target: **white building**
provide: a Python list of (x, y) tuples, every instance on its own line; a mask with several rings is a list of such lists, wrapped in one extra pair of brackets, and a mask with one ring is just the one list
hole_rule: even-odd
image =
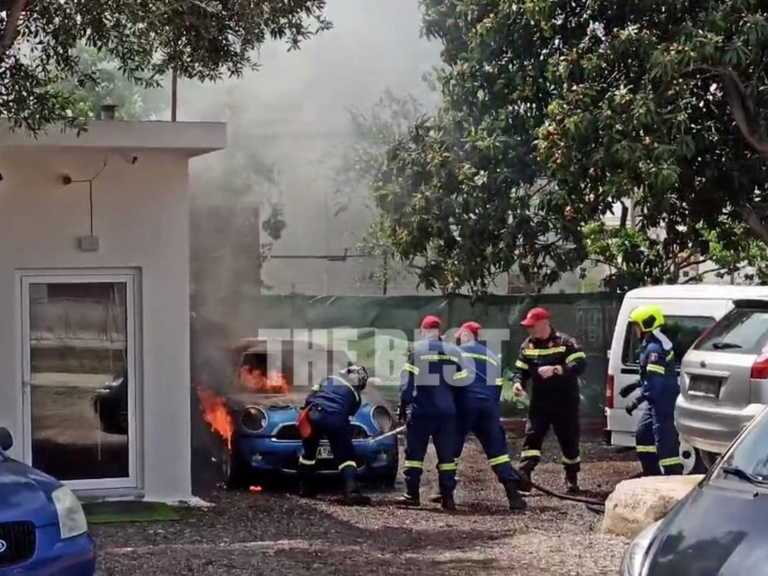
[[(0, 127), (0, 303), (0, 424), (8, 428), (16, 439), (12, 455), (60, 478), (85, 495), (172, 501), (190, 499), (190, 417), (188, 159), (226, 146), (226, 132), (224, 124), (192, 123), (134, 123), (94, 121), (84, 134), (52, 130), (36, 140)], [(116, 386), (99, 391), (115, 378)]]

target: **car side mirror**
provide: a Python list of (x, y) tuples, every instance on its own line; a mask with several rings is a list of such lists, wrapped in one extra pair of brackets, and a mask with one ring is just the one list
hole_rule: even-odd
[(8, 429), (0, 426), (0, 450), (7, 451), (11, 449), (13, 445), (13, 439), (12, 435)]

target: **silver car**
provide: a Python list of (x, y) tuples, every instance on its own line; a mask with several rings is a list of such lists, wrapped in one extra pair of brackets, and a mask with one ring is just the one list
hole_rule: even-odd
[(743, 300), (735, 302), (735, 308), (727, 314), (699, 339), (684, 357), (681, 367), (681, 393), (677, 400), (676, 421), (681, 438), (699, 450), (706, 466), (710, 467), (716, 458), (726, 450), (739, 433), (768, 403), (768, 300)]

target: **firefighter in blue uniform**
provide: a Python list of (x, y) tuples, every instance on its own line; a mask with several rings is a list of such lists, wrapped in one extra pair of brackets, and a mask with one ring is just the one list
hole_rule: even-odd
[(578, 476), (580, 469), (579, 377), (586, 369), (586, 356), (573, 338), (554, 330), (550, 321), (551, 315), (547, 309), (538, 307), (530, 310), (521, 325), (527, 329), (529, 336), (522, 344), (517, 362), (514, 389), (515, 395), (521, 396), (527, 391), (530, 397), (528, 421), (522, 450), (520, 471), (524, 477), (523, 485), (527, 485), (535, 468), (541, 460), (543, 442), (551, 426), (560, 445), (568, 493), (579, 493)]
[(300, 492), (303, 496), (312, 497), (315, 493), (313, 479), (320, 440), (327, 437), (334, 457), (338, 463), (338, 468), (344, 484), (344, 503), (351, 505), (365, 505), (370, 503), (370, 498), (360, 493), (356, 478), (357, 467), (352, 439), (352, 429), (349, 418), (357, 412), (361, 404), (361, 394), (367, 385), (368, 377), (366, 369), (360, 366), (350, 366), (337, 375), (332, 375), (315, 386), (305, 402), (305, 406), (311, 427), (311, 435), (303, 439), (303, 453), (299, 459)]
[(626, 398), (636, 389), (640, 387), (641, 394), (625, 408), (630, 416), (641, 404), (648, 403), (636, 430), (636, 446), (638, 457), (641, 463), (644, 475), (678, 475), (683, 473), (683, 464), (679, 454), (679, 440), (674, 421), (674, 409), (679, 390), (677, 371), (673, 348), (673, 344), (661, 330), (666, 323), (660, 306), (644, 305), (633, 310), (629, 316), (636, 334), (643, 338), (639, 361), (640, 367), (640, 382), (624, 386), (619, 394)]
[(467, 435), (473, 433), (485, 451), (490, 466), (505, 489), (511, 511), (526, 509), (526, 503), (519, 494), (520, 478), (512, 466), (508, 450), (505, 433), (501, 423), (500, 403), (502, 384), (500, 358), (479, 341), (481, 326), (476, 322), (468, 322), (462, 325), (457, 335), (460, 343), (463, 371), (455, 378), (458, 385), (454, 388), (457, 411), (458, 435), (456, 459), (460, 458)]
[(437, 316), (426, 316), (421, 323), (421, 339), (414, 344), (412, 353), (403, 368), (401, 379), (401, 404), (399, 413), (401, 421), (407, 418), (405, 465), (406, 494), (399, 501), (406, 506), (420, 506), (420, 483), (425, 455), (431, 437), (437, 453), (439, 485), (443, 510), (455, 511), (454, 493), (457, 464), (455, 459), (456, 443), (456, 411), (452, 387), (454, 378), (461, 370), (460, 352), (456, 346), (443, 342), (440, 336), (441, 322)]

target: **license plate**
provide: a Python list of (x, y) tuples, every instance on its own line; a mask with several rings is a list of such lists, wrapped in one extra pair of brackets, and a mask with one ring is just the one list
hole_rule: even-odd
[(714, 398), (718, 398), (721, 390), (722, 380), (710, 378), (692, 378), (689, 387), (689, 392), (699, 395), (709, 396)]
[(333, 459), (333, 454), (331, 450), (330, 446), (319, 446), (317, 456), (320, 459)]

